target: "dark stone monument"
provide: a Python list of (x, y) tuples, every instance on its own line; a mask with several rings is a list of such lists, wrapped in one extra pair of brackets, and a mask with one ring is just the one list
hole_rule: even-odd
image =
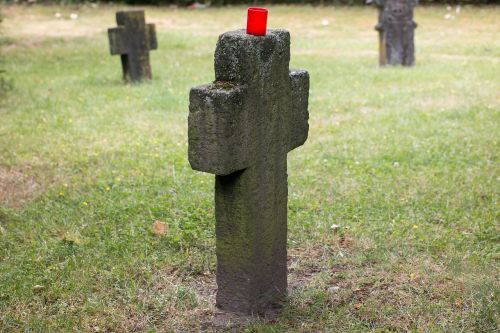
[(145, 79), (151, 79), (151, 69), (149, 59), (149, 51), (157, 48), (157, 42), (154, 24), (146, 24), (144, 11), (134, 11), (122, 12), (116, 12), (116, 18), (118, 27), (108, 29), (108, 34), (110, 45), (110, 51), (112, 55), (120, 55), (122, 66), (124, 79), (136, 82)]
[[(378, 22), (376, 29), (379, 33), (379, 62), (381, 66), (389, 65), (396, 66), (394, 65), (413, 66), (415, 62), (414, 31), (417, 25), (414, 21), (414, 7), (418, 4), (418, 0), (374, 0), (379, 10), (379, 15)], [(373, 1), (369, 0), (370, 4)]]
[(307, 70), (289, 70), (290, 50), (290, 33), (284, 30), (268, 30), (266, 36), (258, 37), (246, 34), (243, 29), (222, 34), (219, 38), (215, 53), (215, 83), (192, 88), (190, 92), (189, 134), (189, 159), (192, 169), (215, 174), (215, 197), (217, 276), (218, 291), (216, 301), (219, 308), (233, 312), (249, 314), (263, 314), (268, 310), (280, 305), (287, 291), (287, 153), (303, 144), (308, 136), (308, 111), (309, 77)]

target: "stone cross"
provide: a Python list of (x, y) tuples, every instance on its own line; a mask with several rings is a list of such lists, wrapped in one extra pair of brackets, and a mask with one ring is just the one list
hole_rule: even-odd
[(218, 290), (216, 299), (217, 307), (232, 312), (251, 314), (262, 314), (281, 303), (287, 291), (287, 153), (303, 144), (308, 136), (308, 113), (309, 73), (302, 70), (289, 70), (290, 50), (290, 33), (284, 30), (267, 30), (267, 35), (260, 37), (248, 35), (243, 29), (222, 34), (219, 38), (215, 53), (215, 83), (191, 88), (188, 124), (189, 148), (189, 162), (194, 170), (215, 174), (215, 199), (217, 278)]
[(139, 81), (143, 79), (151, 79), (151, 69), (149, 59), (149, 50), (157, 49), (157, 42), (154, 24), (146, 24), (144, 11), (129, 11), (125, 12), (121, 11), (116, 13), (116, 18), (118, 27), (108, 29), (108, 34), (110, 45), (110, 51), (112, 55), (120, 55), (122, 66), (124, 80)]
[(376, 29), (379, 33), (379, 62), (381, 66), (390, 65), (396, 65), (411, 66), (415, 65), (414, 31), (417, 25), (414, 21), (414, 7), (418, 4), (418, 0), (375, 0), (375, 3), (379, 9), (379, 17)]

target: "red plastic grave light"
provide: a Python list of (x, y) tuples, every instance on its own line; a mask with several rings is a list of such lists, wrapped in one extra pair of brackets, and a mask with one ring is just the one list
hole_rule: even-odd
[(247, 34), (258, 36), (266, 36), (267, 22), (268, 10), (264, 8), (257, 8), (253, 7), (248, 9), (247, 26)]

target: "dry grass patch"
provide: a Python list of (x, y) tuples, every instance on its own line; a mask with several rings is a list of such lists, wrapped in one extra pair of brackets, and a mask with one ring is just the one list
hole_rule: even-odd
[(27, 175), (27, 172), (20, 169), (11, 169), (0, 167), (0, 204), (13, 208), (19, 208), (32, 199), (41, 191), (41, 185), (36, 181), (34, 177)]

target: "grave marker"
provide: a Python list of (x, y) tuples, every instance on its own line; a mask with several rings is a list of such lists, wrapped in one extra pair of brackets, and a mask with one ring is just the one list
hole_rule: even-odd
[(124, 80), (129, 80), (135, 82), (145, 79), (152, 79), (149, 57), (149, 51), (157, 48), (157, 42), (154, 24), (146, 24), (144, 11), (129, 11), (125, 12), (121, 11), (116, 13), (116, 18), (118, 27), (108, 29), (108, 33), (111, 55), (121, 55), (121, 60)]
[(381, 66), (389, 65), (396, 66), (394, 65), (413, 66), (415, 62), (414, 31), (417, 25), (414, 21), (414, 7), (418, 4), (418, 0), (374, 0), (379, 10), (378, 24), (375, 28), (379, 33), (379, 62)]
[(215, 197), (217, 276), (218, 291), (216, 301), (219, 308), (233, 312), (252, 314), (262, 314), (282, 302), (287, 290), (287, 153), (303, 144), (308, 136), (308, 111), (309, 77), (308, 72), (301, 70), (289, 70), (290, 50), (290, 33), (284, 30), (267, 30), (267, 34), (261, 37), (249, 35), (243, 30), (226, 32), (219, 37), (215, 53), (215, 83), (192, 88), (190, 93), (189, 134), (189, 159), (192, 169), (215, 174)]

